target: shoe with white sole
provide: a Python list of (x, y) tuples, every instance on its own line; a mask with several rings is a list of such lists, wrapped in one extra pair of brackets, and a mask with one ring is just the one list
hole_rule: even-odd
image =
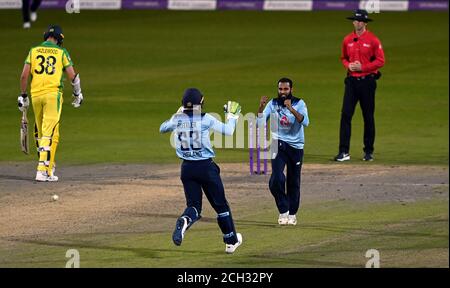
[(25, 22), (24, 24), (23, 22), (23, 27), (24, 29), (28, 29), (31, 28), (31, 23), (29, 22)]
[(296, 215), (289, 215), (288, 218), (288, 223), (286, 224), (291, 225), (296, 225), (297, 223)]
[(39, 182), (47, 182), (48, 180), (48, 175), (46, 171), (38, 171), (36, 172), (36, 176), (35, 180)]
[(177, 219), (176, 226), (172, 236), (172, 239), (175, 245), (180, 246), (183, 240), (185, 232), (188, 226), (188, 221), (186, 217), (181, 217)]
[(288, 220), (289, 212), (287, 212), (279, 214), (278, 223), (280, 225), (286, 225), (288, 224)]
[(31, 12), (30, 14), (30, 18), (32, 22), (35, 22), (37, 19), (37, 13), (35, 12)]
[(49, 176), (47, 178), (48, 183), (49, 182), (57, 182), (59, 178), (57, 177), (59, 176), (53, 175)]
[(338, 154), (334, 159), (336, 161), (341, 162), (350, 160), (350, 155), (348, 153), (344, 153), (342, 152)]
[(59, 176), (53, 175), (49, 176), (47, 172), (45, 171), (37, 171), (35, 180), (39, 182), (57, 182), (59, 178), (57, 177)]
[(231, 254), (234, 253), (237, 248), (242, 244), (243, 240), (243, 238), (241, 234), (240, 233), (236, 233), (236, 236), (238, 240), (239, 241), (234, 244), (226, 244), (226, 248), (225, 251), (227, 254)]

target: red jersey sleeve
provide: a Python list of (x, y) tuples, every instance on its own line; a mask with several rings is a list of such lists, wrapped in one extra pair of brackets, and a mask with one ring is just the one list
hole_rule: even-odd
[(341, 56), (340, 58), (345, 68), (348, 70), (349, 64), (349, 56), (347, 52), (347, 38), (344, 38), (343, 42), (342, 43), (341, 52)]
[(371, 61), (361, 67), (362, 71), (362, 72), (375, 71), (384, 66), (385, 62), (385, 58), (383, 49), (380, 40), (377, 38), (375, 36), (372, 42), (373, 55)]

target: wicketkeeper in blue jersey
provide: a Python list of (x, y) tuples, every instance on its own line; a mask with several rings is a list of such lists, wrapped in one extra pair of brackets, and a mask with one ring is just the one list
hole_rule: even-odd
[[(297, 98), (292, 95), (293, 89), (293, 81), (287, 78), (283, 78), (278, 81), (278, 97), (269, 101), (267, 96), (261, 97), (258, 113), (258, 121), (259, 127), (263, 127), (264, 122), (273, 117), (271, 124), (276, 123), (277, 128), (271, 127), (272, 145), (277, 145), (276, 153), (271, 153), (272, 173), (269, 182), (269, 187), (271, 192), (274, 197), (279, 213), (278, 223), (281, 225), (297, 225), (296, 215), (298, 211), (300, 203), (300, 194), (301, 172), (303, 157), (303, 150), (305, 141), (304, 134), (304, 127), (309, 126), (309, 119), (306, 104), (302, 99)], [(287, 176), (284, 175), (284, 168), (287, 167)]]
[(224, 187), (220, 175), (220, 169), (213, 159), (215, 154), (210, 141), (210, 129), (226, 135), (233, 135), (241, 108), (237, 102), (230, 101), (225, 106), (227, 122), (224, 124), (209, 114), (201, 112), (204, 99), (202, 94), (197, 88), (190, 88), (185, 91), (182, 100), (182, 105), (170, 119), (161, 124), (160, 129), (161, 133), (174, 131), (176, 151), (177, 156), (183, 160), (181, 167), (181, 180), (183, 184), (186, 200), (186, 208), (182, 215), (177, 219), (172, 238), (175, 245), (181, 245), (186, 230), (201, 218), (202, 204), (202, 189), (215, 212), (216, 210), (218, 224), (223, 234), (223, 240), (226, 245), (225, 253), (232, 253), (243, 243), (242, 235), (236, 232), (230, 208), (225, 196)]

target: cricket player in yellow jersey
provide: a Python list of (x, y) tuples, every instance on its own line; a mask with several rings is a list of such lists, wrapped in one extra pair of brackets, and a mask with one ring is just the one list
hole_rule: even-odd
[(35, 47), (31, 48), (25, 62), (21, 77), (21, 94), (18, 98), (19, 111), (23, 111), (29, 107), (29, 99), (27, 93), (28, 80), (31, 74), (31, 83), (30, 88), (31, 100), (35, 116), (35, 137), (38, 150), (39, 161), (35, 181), (48, 182), (58, 181), (58, 177), (54, 175), (55, 167), (55, 155), (59, 139), (59, 122), (62, 108), (63, 98), (63, 85), (65, 73), (71, 81), (74, 99), (72, 105), (76, 108), (80, 107), (83, 100), (83, 96), (81, 92), (80, 79), (79, 75), (74, 70), (72, 61), (67, 50), (62, 47), (64, 36), (61, 27), (54, 25), (50, 25), (48, 29), (44, 34), (44, 42)]

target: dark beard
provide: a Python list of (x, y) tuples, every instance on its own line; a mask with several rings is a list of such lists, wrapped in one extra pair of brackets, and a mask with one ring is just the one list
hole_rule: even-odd
[(288, 93), (290, 94), (286, 95), (286, 97), (282, 97), (281, 94), (278, 94), (278, 99), (277, 97), (278, 105), (284, 107), (285, 107), (284, 102), (287, 99), (291, 99), (293, 97), (292, 93)]

